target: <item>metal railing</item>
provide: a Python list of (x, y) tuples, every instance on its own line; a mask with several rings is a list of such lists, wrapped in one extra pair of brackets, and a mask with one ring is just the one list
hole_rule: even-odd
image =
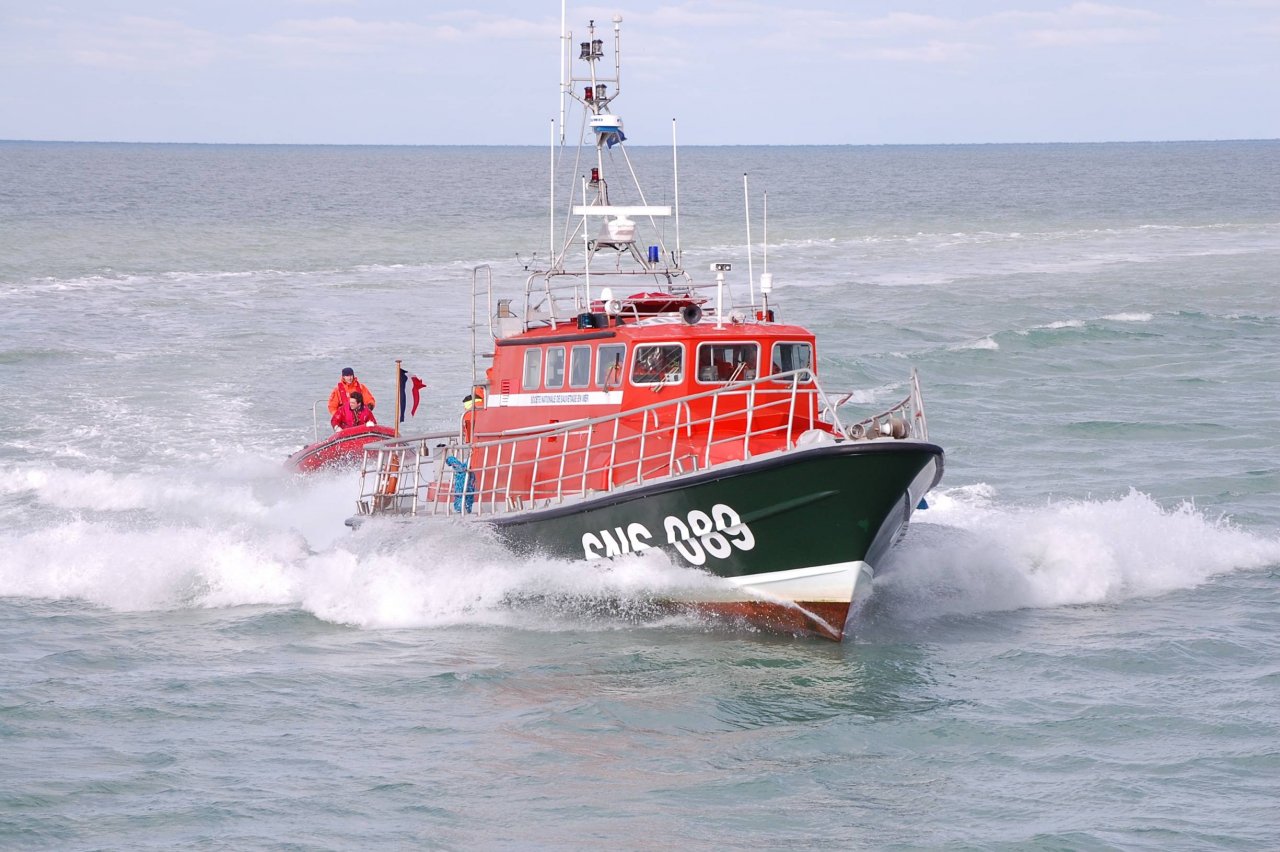
[(493, 515), (553, 505), (737, 463), (769, 453), (786, 452), (811, 441), (927, 440), (927, 429), (917, 377), (913, 371), (909, 395), (891, 408), (846, 427), (839, 418), (838, 407), (806, 369), (742, 382), (601, 417), (508, 431), (500, 435), (477, 434), (465, 442), (462, 430), (391, 439), (366, 446), (358, 506), (360, 514), (460, 514)]
[(313, 404), (313, 443), (320, 440), (318, 413), (319, 406), (327, 404), (327, 398), (316, 400)]

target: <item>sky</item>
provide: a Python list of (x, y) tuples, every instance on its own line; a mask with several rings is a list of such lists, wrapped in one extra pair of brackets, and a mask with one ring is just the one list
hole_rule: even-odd
[[(672, 118), (677, 119), (680, 144), (908, 144), (1280, 138), (1280, 0), (1121, 0), (1117, 2), (862, 0), (627, 0), (611, 6), (568, 3), (568, 24), (576, 44), (594, 18), (611, 44), (612, 17), (621, 13), (623, 69), (615, 111), (625, 119), (629, 144), (670, 144)], [(49, 0), (0, 0), (0, 139), (234, 143), (547, 145), (558, 106), (560, 3), (555, 0)]]

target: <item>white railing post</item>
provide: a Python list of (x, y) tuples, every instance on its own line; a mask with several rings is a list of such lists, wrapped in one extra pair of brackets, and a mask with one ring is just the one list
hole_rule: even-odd
[(615, 418), (614, 423), (613, 436), (610, 443), (610, 450), (608, 466), (606, 472), (606, 492), (612, 492), (614, 488), (614, 473), (616, 461), (616, 455), (619, 427), (621, 418)]
[(668, 469), (667, 476), (674, 475), (675, 471), (675, 462), (681, 411), (679, 402), (676, 402), (676, 410), (673, 419), (671, 443), (671, 447), (668, 456)]
[(913, 368), (912, 373), (912, 394), (915, 407), (915, 417), (919, 419), (920, 423), (920, 432), (919, 436), (921, 440), (928, 440), (928, 433), (927, 420), (922, 395), (919, 384), (918, 371)]
[(568, 453), (568, 431), (561, 434), (560, 438), (564, 443), (561, 449), (559, 471), (557, 477), (556, 499), (557, 503), (563, 502), (564, 471)]
[(718, 403), (721, 394), (717, 393), (712, 398), (712, 402), (711, 411), (708, 420), (708, 433), (706, 447), (704, 454), (703, 469), (710, 467), (710, 455), (711, 449), (715, 441), (714, 435), (714, 431), (717, 419)]
[[(507, 480), (505, 490), (509, 503), (512, 496), (512, 480), (515, 467), (516, 455), (516, 446), (514, 440), (510, 444), (512, 452), (511, 457), (507, 464)], [(501, 458), (502, 444), (508, 442), (503, 442), (499, 444), (498, 453), (499, 458), (497, 464), (501, 466)]]

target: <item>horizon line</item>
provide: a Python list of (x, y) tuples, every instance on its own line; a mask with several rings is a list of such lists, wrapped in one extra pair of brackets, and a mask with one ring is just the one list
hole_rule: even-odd
[[(1142, 139), (1083, 140), (1071, 141), (997, 141), (975, 142), (847, 142), (825, 143), (681, 143), (680, 148), (746, 147), (791, 148), (824, 148), (847, 147), (873, 148), (892, 147), (970, 147), (993, 146), (1195, 144), (1236, 142), (1245, 143), (1280, 142), (1280, 137), (1235, 137), (1230, 138)], [(547, 144), (525, 143), (406, 143), (352, 142), (238, 142), (117, 140), (41, 139), (0, 139), (0, 144), (126, 145), (138, 145), (276, 147), (461, 148), (528, 148), (545, 149)], [(667, 144), (632, 144), (626, 146), (632, 148), (670, 148)]]

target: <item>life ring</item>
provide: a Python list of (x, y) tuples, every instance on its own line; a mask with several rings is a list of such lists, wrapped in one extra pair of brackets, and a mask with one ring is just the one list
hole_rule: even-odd
[(391, 508), (396, 497), (398, 489), (398, 473), (400, 465), (399, 454), (391, 454), (385, 470), (381, 475), (385, 479), (380, 493), (375, 495), (375, 505), (378, 510), (385, 510)]
[(399, 453), (391, 455), (388, 465), (387, 478), (384, 490), (384, 494), (390, 496), (395, 495), (398, 489), (398, 473), (400, 464)]

